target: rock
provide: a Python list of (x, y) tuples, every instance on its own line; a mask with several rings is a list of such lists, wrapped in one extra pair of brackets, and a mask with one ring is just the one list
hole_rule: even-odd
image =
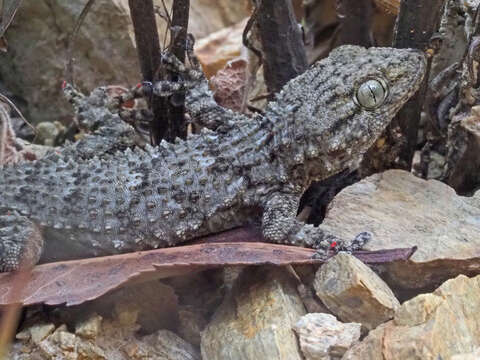
[(84, 338), (89, 339), (94, 339), (98, 335), (100, 331), (103, 318), (100, 316), (94, 313), (85, 321), (81, 322), (76, 326), (75, 330), (75, 334)]
[(472, 106), (469, 114), (459, 114), (453, 117), (448, 130), (447, 151), (448, 149), (447, 158), (448, 172), (447, 183), (460, 193), (466, 193), (470, 192), (476, 188), (480, 187), (480, 158), (478, 155), (480, 152), (480, 105)]
[[(62, 98), (60, 86), (64, 78), (64, 67), (68, 38), (80, 13), (85, 5), (84, 1), (74, 0), (70, 1), (53, 0), (49, 1), (30, 1), (22, 3), (6, 35), (9, 45), (7, 53), (0, 58), (0, 77), (5, 88), (26, 102), (22, 109), (26, 118), (35, 123), (42, 121), (64, 120), (69, 121), (72, 113), (71, 106)], [(79, 31), (74, 51), (76, 84), (84, 91), (106, 84), (120, 84), (131, 86), (140, 80), (140, 73), (128, 5), (128, 0), (105, 0), (94, 4), (87, 15)], [(198, 39), (218, 30), (236, 23), (248, 16), (247, 1), (203, 0), (191, 2), (189, 30)], [(162, 40), (165, 31), (166, 22), (157, 17), (157, 26)], [(162, 0), (155, 0), (154, 3), (162, 8)], [(166, 0), (166, 4), (169, 9), (172, 1)]]
[(458, 354), (455, 355), (450, 358), (450, 360), (476, 360), (480, 359), (480, 348), (476, 348), (473, 352)]
[(319, 301), (317, 296), (315, 295), (312, 286), (305, 286), (304, 284), (300, 284), (297, 286), (297, 290), (308, 313), (330, 313), (330, 312), (321, 301)]
[(392, 287), (396, 286), (413, 289), (437, 286), (446, 280), (462, 273), (472, 276), (480, 273), (480, 201), (475, 200), (480, 194), (473, 198), (458, 196), (450, 186), (434, 180), (425, 181), (401, 170), (390, 170), (383, 173), (374, 175), (346, 188), (336, 196), (329, 209), (322, 227), (346, 239), (351, 239), (357, 234), (363, 231), (371, 231), (375, 238), (365, 246), (366, 250), (377, 250), (418, 246), (418, 249), (409, 261), (378, 267), (385, 281)]
[(357, 323), (341, 323), (333, 315), (318, 313), (309, 313), (301, 318), (293, 327), (299, 338), (300, 346), (303, 354), (306, 360), (321, 360), (340, 359), (347, 350), (359, 340), (361, 332), (361, 324)]
[(200, 334), (207, 324), (205, 317), (200, 313), (199, 309), (187, 307), (180, 308), (178, 313), (179, 317), (179, 322), (177, 330), (178, 334), (184, 339), (195, 346), (199, 346), (201, 339)]
[(292, 326), (306, 313), (296, 290), (296, 282), (285, 269), (277, 267), (259, 267), (257, 268), (247, 268), (240, 276), (230, 292), (217, 310), (201, 335), (201, 351), (203, 359), (215, 360), (220, 359), (259, 359), (298, 360), (302, 359), (296, 338)]
[(65, 128), (59, 121), (48, 122), (40, 122), (36, 127), (36, 136), (37, 134), (36, 142), (40, 144), (48, 146), (52, 146), (56, 145), (55, 141), (60, 134), (65, 132)]
[[(66, 360), (122, 360), (139, 359), (186, 360), (201, 360), (199, 351), (194, 347), (169, 330), (160, 330), (150, 335), (141, 337), (138, 333), (140, 326), (135, 323), (122, 323), (119, 318), (103, 320), (100, 316), (94, 314), (86, 320), (74, 322), (75, 334), (69, 331), (66, 325), (62, 325), (53, 330), (55, 326), (50, 324), (40, 327), (47, 330), (39, 331), (39, 325), (35, 325), (22, 331), (23, 334), (31, 333), (32, 337), (21, 336), (21, 340), (14, 343), (9, 355), (9, 359), (20, 360), (55, 360), (59, 359)], [(41, 336), (33, 335), (41, 332)]]
[[(81, 1), (42, 1), (26, 2), (21, 5), (13, 22), (6, 35), (9, 45), (8, 53), (2, 55), (0, 75), (6, 87), (27, 102), (27, 108), (22, 109), (26, 118), (35, 123), (42, 121), (65, 120), (71, 118), (72, 111), (69, 103), (62, 97), (61, 84), (64, 78), (64, 67), (68, 37), (85, 3)], [(140, 77), (136, 51), (133, 45), (132, 27), (128, 10), (128, 0), (108, 0), (94, 4), (80, 29), (75, 46), (75, 80), (77, 85), (84, 90), (93, 88), (101, 84), (116, 83), (130, 84)]]
[(339, 253), (328, 261), (318, 270), (313, 284), (317, 295), (331, 312), (336, 315), (344, 322), (359, 322), (368, 329), (372, 329), (393, 317), (395, 310), (400, 304), (391, 290), (371, 269), (353, 256), (346, 253)]
[(218, 71), (210, 80), (210, 86), (214, 89), (215, 99), (218, 104), (231, 110), (239, 112), (243, 111), (243, 106), (244, 94), (246, 86), (246, 76), (247, 62), (243, 59), (236, 59), (238, 60), (233, 60), (226, 64), (225, 68)]
[(174, 330), (178, 323), (178, 300), (173, 288), (156, 280), (135, 284), (115, 290), (95, 300), (80, 306), (83, 312), (94, 312), (98, 313), (104, 317), (115, 317), (122, 325), (138, 324), (144, 333), (151, 333), (161, 329), (165, 329)]
[(55, 329), (55, 328), (54, 324), (48, 323), (49, 324), (45, 324), (39, 323), (41, 324), (36, 324), (29, 328), (28, 331), (30, 335), (30, 339), (31, 339), (33, 343), (38, 344), (48, 336), (52, 334)]
[[(454, 359), (454, 355), (471, 352), (480, 346), (480, 320), (478, 316), (480, 309), (480, 276), (471, 278), (461, 275), (456, 278), (447, 281), (431, 294), (422, 294), (406, 302), (397, 310), (394, 319), (371, 331), (364, 340), (351, 348), (346, 352), (342, 360), (382, 360), (386, 359), (397, 360), (405, 360), (420, 359), (425, 360)], [(468, 357), (459, 357), (464, 360)]]
[(248, 19), (243, 19), (242, 21), (230, 27), (225, 28), (213, 33), (206, 37), (201, 39), (196, 43), (195, 52), (201, 62), (203, 70), (208, 78), (214, 75), (220, 70), (225, 67), (228, 62), (241, 56), (243, 47), (242, 42), (242, 34)]
[(200, 353), (190, 344), (172, 332), (165, 330), (160, 330), (155, 334), (144, 337), (143, 341), (152, 349), (148, 352), (145, 353), (154, 359), (177, 360), (201, 360)]

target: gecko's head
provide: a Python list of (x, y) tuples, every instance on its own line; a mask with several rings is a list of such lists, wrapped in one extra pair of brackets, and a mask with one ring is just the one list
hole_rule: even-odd
[(332, 51), (327, 61), (336, 68), (336, 73), (330, 81), (330, 86), (336, 95), (337, 102), (334, 108), (338, 119), (342, 119), (337, 126), (344, 125), (344, 134), (350, 124), (353, 131), (357, 124), (368, 126), (368, 130), (372, 137), (378, 137), (401, 107), (415, 94), (421, 85), (426, 69), (426, 59), (422, 52), (413, 49), (371, 48), (367, 49), (356, 46), (342, 46)]
[(366, 151), (379, 137), (395, 115), (420, 87), (426, 71), (426, 58), (419, 50), (384, 48), (366, 48), (355, 46), (343, 46), (333, 50), (329, 57), (318, 62), (311, 69), (287, 84), (277, 98), (276, 104), (272, 104), (271, 109), (293, 107), (295, 128), (301, 128), (304, 136), (302, 149), (311, 179), (316, 180), (347, 168), (354, 168), (360, 161)]

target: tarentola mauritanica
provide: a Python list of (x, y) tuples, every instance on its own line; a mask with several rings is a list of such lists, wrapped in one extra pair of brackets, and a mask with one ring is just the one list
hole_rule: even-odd
[[(312, 181), (320, 180), (346, 169), (354, 169), (397, 112), (418, 89), (425, 74), (425, 57), (418, 51), (407, 49), (377, 48), (366, 49), (354, 46), (342, 46), (332, 51), (329, 57), (318, 62), (303, 74), (290, 81), (267, 107), (264, 115), (245, 116), (220, 107), (214, 101), (205, 81), (201, 81), (187, 92), (186, 107), (191, 116), (206, 128), (184, 141), (163, 142), (155, 148), (147, 146), (145, 150), (123, 150), (101, 156), (73, 156), (71, 151), (50, 155), (36, 161), (4, 166), (0, 173), (0, 271), (16, 270), (21, 262), (51, 261), (103, 255), (176, 245), (194, 237), (224, 230), (260, 219), (266, 241), (312, 247), (323, 253), (336, 241), (339, 249), (355, 250), (368, 240), (369, 234), (363, 233), (350, 240), (340, 239), (318, 227), (304, 224), (295, 219), (299, 198)], [(101, 89), (96, 94), (77, 103), (78, 117), (95, 116), (95, 106), (105, 108)], [(154, 94), (163, 95), (169, 93), (167, 84), (161, 83), (150, 87)], [(185, 79), (195, 71), (183, 69)]]

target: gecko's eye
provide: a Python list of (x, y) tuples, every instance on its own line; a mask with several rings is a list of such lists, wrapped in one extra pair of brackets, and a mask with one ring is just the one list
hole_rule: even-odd
[(362, 107), (368, 110), (372, 110), (382, 105), (386, 98), (388, 94), (388, 87), (386, 83), (383, 79), (369, 79), (360, 84), (356, 92), (354, 99), (357, 104)]

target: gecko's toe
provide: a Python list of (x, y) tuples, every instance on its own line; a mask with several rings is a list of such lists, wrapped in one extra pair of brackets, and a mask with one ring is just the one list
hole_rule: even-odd
[(351, 246), (353, 252), (354, 251), (361, 250), (365, 245), (367, 243), (373, 238), (373, 234), (370, 232), (360, 232), (354, 239)]

